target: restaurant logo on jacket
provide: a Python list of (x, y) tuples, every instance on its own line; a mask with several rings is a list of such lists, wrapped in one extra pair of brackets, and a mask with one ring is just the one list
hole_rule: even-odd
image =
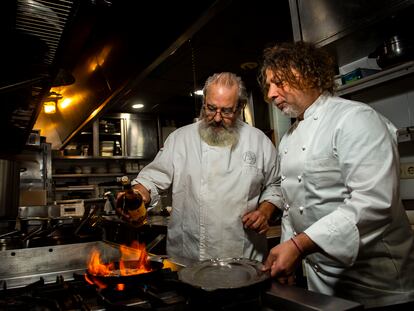
[(243, 154), (243, 158), (244, 162), (250, 165), (252, 165), (256, 163), (256, 158), (255, 154), (251, 151), (248, 151)]

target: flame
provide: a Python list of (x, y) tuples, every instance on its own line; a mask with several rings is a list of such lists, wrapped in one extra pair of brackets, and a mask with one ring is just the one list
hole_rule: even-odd
[[(91, 250), (89, 261), (87, 267), (88, 267), (89, 277), (85, 275), (85, 280), (91, 284), (95, 284), (101, 288), (105, 288), (107, 284), (104, 284), (102, 279), (100, 280), (95, 277), (102, 276), (124, 276), (135, 275), (150, 272), (152, 271), (145, 246), (135, 241), (130, 245), (132, 246), (121, 245), (119, 249), (121, 254), (119, 262), (119, 268), (117, 268), (114, 262), (106, 263), (102, 262), (100, 251), (96, 249)], [(116, 290), (124, 290), (124, 284), (118, 284)]]
[(136, 241), (131, 243), (131, 248), (123, 245), (120, 246), (121, 257), (120, 264), (120, 275), (131, 275), (145, 273), (151, 271), (147, 253), (144, 244), (140, 244)]

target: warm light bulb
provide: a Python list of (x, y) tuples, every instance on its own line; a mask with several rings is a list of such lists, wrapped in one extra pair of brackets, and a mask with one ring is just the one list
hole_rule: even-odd
[(61, 109), (64, 109), (69, 106), (72, 101), (73, 100), (69, 98), (65, 98), (59, 105)]
[(52, 114), (56, 113), (56, 103), (54, 102), (46, 102), (43, 104), (44, 112), (47, 114)]

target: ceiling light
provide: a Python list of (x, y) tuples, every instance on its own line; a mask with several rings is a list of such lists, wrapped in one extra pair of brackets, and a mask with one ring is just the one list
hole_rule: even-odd
[(144, 107), (144, 104), (138, 103), (140, 104), (133, 104), (132, 107), (134, 109), (140, 109)]
[(194, 95), (201, 96), (203, 96), (203, 89), (199, 89), (199, 90), (194, 91)]

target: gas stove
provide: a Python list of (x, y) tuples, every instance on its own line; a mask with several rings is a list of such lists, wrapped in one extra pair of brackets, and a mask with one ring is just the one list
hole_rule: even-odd
[(128, 279), (128, 283), (116, 284), (105, 287), (99, 287), (85, 279), (88, 256), (92, 248), (98, 249), (107, 262), (118, 260), (120, 245), (101, 241), (94, 242), (0, 251), (0, 310), (48, 311), (53, 310), (205, 310), (333, 310), (362, 310), (362, 306), (351, 301), (310, 292), (302, 288), (277, 284), (271, 280), (251, 287), (227, 290), (219, 290), (210, 292), (184, 284), (178, 278), (177, 273), (184, 265), (168, 257), (159, 257), (163, 262), (163, 268), (156, 271), (156, 273), (149, 272), (145, 278)]

